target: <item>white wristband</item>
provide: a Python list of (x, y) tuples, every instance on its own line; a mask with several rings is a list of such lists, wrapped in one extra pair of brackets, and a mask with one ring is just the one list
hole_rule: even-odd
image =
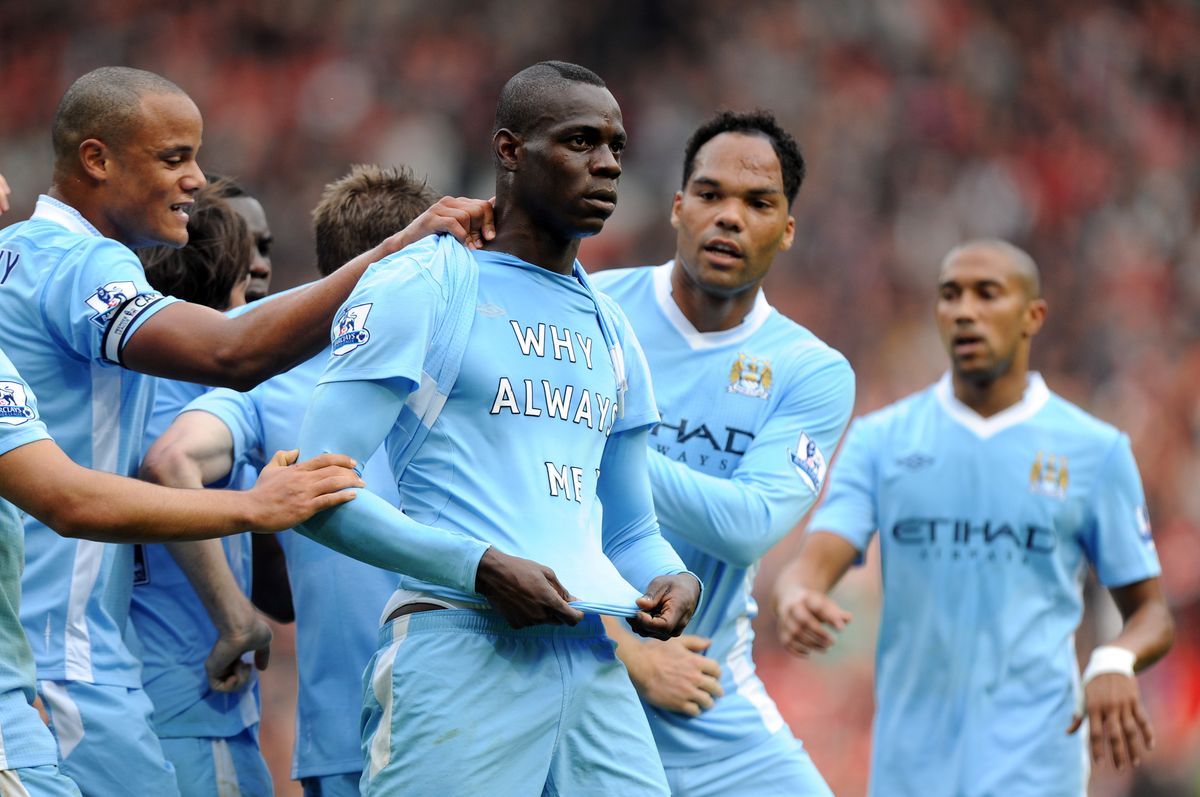
[(1111, 673), (1123, 674), (1133, 678), (1136, 655), (1128, 650), (1117, 646), (1105, 645), (1094, 649), (1082, 677), (1082, 682), (1084, 686), (1097, 675)]
[(1091, 656), (1082, 676), (1080, 689), (1077, 694), (1076, 715), (1080, 717), (1086, 717), (1086, 707), (1085, 688), (1088, 682), (1100, 674), (1121, 674), (1134, 678), (1134, 665), (1137, 657), (1132, 651), (1116, 646), (1108, 645), (1098, 647), (1093, 650)]

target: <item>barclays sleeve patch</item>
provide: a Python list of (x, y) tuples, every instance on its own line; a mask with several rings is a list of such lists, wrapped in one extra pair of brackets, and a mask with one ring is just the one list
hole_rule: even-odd
[(96, 313), (91, 319), (92, 323), (103, 329), (107, 327), (117, 308), (125, 301), (135, 296), (138, 292), (136, 285), (130, 281), (115, 281), (98, 287), (93, 294), (85, 299), (85, 303)]
[(826, 461), (815, 441), (806, 432), (801, 432), (795, 450), (790, 453), (791, 462), (797, 473), (805, 484), (815, 494), (819, 491), (825, 477), (827, 469)]
[(374, 303), (365, 303), (346, 308), (339, 314), (335, 326), (332, 344), (332, 355), (337, 356), (342, 356), (367, 343), (371, 337), (366, 325), (367, 319)]
[(0, 381), (0, 424), (15, 426), (23, 424), (36, 417), (33, 409), (28, 406), (28, 398), (25, 385), (19, 382), (7, 381)]

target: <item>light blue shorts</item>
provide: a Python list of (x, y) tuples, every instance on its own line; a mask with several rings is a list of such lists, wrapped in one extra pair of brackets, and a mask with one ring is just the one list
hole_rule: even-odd
[(61, 773), (56, 765), (35, 766), (0, 771), (0, 794), (4, 797), (80, 797), (80, 791), (75, 783)]
[(255, 725), (232, 737), (198, 737), (162, 738), (161, 742), (165, 755), (175, 768), (178, 785), (182, 797), (225, 797), (232, 794), (241, 797), (273, 797), (274, 791), (271, 777), (260, 750), (257, 731), (259, 726)]
[(300, 780), (304, 797), (359, 797), (361, 773), (343, 773), (330, 775), (307, 777)]
[(802, 746), (785, 727), (760, 744), (733, 755), (702, 764), (683, 767), (665, 767), (672, 797), (833, 797), (832, 792)]
[(646, 718), (626, 671), (596, 616), (590, 615), (577, 626), (538, 626), (514, 631), (497, 613), (467, 610), (433, 610), (403, 616), (381, 628), (381, 645), (364, 674), (362, 795), (396, 796), (501, 795), (505, 797), (539, 797), (543, 795), (665, 797), (669, 791)]
[(143, 689), (94, 684), (85, 682), (40, 680), (36, 688), (50, 717), (50, 728), (58, 744), (61, 772), (77, 783), (84, 797), (146, 797), (179, 797), (174, 768), (166, 760), (151, 721), (153, 706)]

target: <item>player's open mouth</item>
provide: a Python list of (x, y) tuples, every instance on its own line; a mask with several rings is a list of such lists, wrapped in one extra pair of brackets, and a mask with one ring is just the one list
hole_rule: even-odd
[(983, 348), (985, 341), (980, 335), (957, 335), (952, 338), (952, 344), (956, 353), (968, 354)]
[(185, 202), (183, 203), (177, 203), (170, 206), (171, 211), (186, 224), (189, 219), (189, 213), (195, 202)]
[(714, 239), (706, 244), (703, 249), (709, 256), (710, 261), (733, 263), (740, 260), (743, 256), (739, 247), (732, 242), (722, 239)]

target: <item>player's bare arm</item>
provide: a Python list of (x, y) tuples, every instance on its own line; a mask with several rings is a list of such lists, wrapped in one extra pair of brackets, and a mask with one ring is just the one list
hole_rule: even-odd
[(665, 641), (636, 639), (616, 617), (604, 616), (602, 620), (609, 637), (617, 644), (617, 653), (628, 670), (631, 680), (643, 700), (659, 708), (693, 717), (711, 708), (724, 691), (720, 684), (721, 665), (702, 654), (712, 644), (710, 639), (693, 635), (685, 635)]
[[(270, 629), (240, 589), (228, 563), (223, 546), (219, 540), (167, 543), (168, 552), (186, 575), (218, 633), (218, 637), (205, 663), (210, 689), (227, 692), (239, 691), (249, 682), (252, 666), (241, 659), (246, 652), (254, 653), (254, 665), (263, 670), (269, 661)], [(227, 477), (233, 465), (233, 440), (227, 426), (214, 415), (200, 411), (183, 412), (156, 441), (142, 462), (140, 478), (168, 487), (198, 489)]]
[(774, 589), (774, 606), (778, 617), (780, 642), (798, 656), (807, 657), (811, 652), (824, 652), (837, 640), (834, 631), (841, 631), (852, 618), (851, 613), (843, 609), (827, 594), (843, 576), (858, 556), (858, 550), (844, 538), (829, 532), (815, 531), (808, 534), (798, 557), (788, 564), (779, 576)]
[(123, 364), (133, 370), (164, 377), (244, 390), (315, 355), (328, 344), (328, 330), (334, 314), (369, 265), (428, 235), (445, 232), (474, 247), (495, 236), (492, 206), (489, 201), (445, 197), (422, 214), (407, 227), (309, 287), (278, 298), (234, 319), (202, 306), (180, 302), (163, 309), (136, 331), (123, 350)]
[(1112, 589), (1111, 593), (1124, 619), (1122, 631), (1113, 641), (1096, 649), (1084, 674), (1084, 703), (1082, 713), (1077, 713), (1067, 733), (1079, 731), (1085, 717), (1089, 720), (1089, 742), (1092, 760), (1096, 766), (1108, 759), (1118, 772), (1140, 765), (1155, 743), (1153, 729), (1138, 690), (1135, 674), (1158, 660), (1170, 649), (1174, 638), (1174, 625), (1158, 578), (1152, 578)]
[(0, 174), (0, 214), (6, 212), (10, 209), (9, 198), (11, 190), (7, 182), (2, 174)]
[[(362, 485), (350, 458), (340, 455), (323, 455), (295, 465), (296, 453), (278, 454), (250, 491), (201, 491), (171, 489), (85, 468), (74, 463), (55, 443), (41, 439), (0, 455), (0, 494), (65, 536), (112, 542), (161, 542), (218, 537), (245, 531), (275, 531), (286, 529), (320, 511), (350, 501), (354, 493), (341, 491)], [(41, 474), (56, 474), (52, 479), (42, 478)]]

